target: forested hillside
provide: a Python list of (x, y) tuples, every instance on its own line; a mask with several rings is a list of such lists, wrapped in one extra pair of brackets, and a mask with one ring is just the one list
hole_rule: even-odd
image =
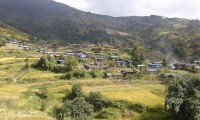
[(199, 51), (200, 39), (200, 21), (196, 20), (191, 20), (175, 18), (166, 18), (159, 16), (151, 15), (153, 16), (145, 17), (132, 16), (130, 17), (115, 17), (100, 15), (95, 14), (78, 10), (66, 5), (49, 0), (0, 0), (0, 20), (7, 24), (11, 25), (19, 29), (37, 37), (47, 40), (52, 39), (59, 39), (64, 41), (67, 43), (93, 43), (97, 42), (101, 43), (103, 42), (110, 43), (114, 45), (119, 46), (126, 45), (127, 47), (131, 47), (135, 44), (139, 42), (146, 49), (150, 51), (161, 51), (162, 54), (166, 56), (184, 61), (190, 59), (197, 59), (200, 55)]

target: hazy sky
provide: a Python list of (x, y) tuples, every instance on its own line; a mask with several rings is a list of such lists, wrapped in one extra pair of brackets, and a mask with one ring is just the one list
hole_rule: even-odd
[(100, 14), (115, 16), (131, 16), (135, 15), (136, 16), (141, 16), (158, 15), (168, 17), (176, 17), (194, 19), (200, 19), (200, 0), (55, 0), (55, 1), (64, 3), (68, 5), (83, 11), (95, 13)]

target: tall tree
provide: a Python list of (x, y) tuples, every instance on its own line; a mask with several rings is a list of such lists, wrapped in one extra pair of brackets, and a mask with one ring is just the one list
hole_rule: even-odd
[(177, 117), (177, 119), (184, 120), (200, 120), (200, 78), (198, 77), (182, 76), (184, 77), (177, 78), (174, 83), (169, 86), (168, 89), (168, 93), (166, 97), (166, 103), (169, 107), (169, 108)]
[(164, 56), (162, 63), (163, 67), (167, 67), (167, 63), (168, 65), (166, 58)]
[(73, 120), (92, 120), (93, 118), (93, 105), (92, 105), (85, 101), (85, 98), (81, 97), (80, 98), (78, 97), (70, 101), (68, 99), (64, 104), (64, 113), (66, 117), (70, 117)]

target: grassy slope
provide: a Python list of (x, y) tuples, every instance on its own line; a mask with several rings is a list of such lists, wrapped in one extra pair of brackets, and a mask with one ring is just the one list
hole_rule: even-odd
[(0, 36), (6, 37), (9, 38), (13, 38), (23, 40), (29, 40), (30, 36), (27, 34), (12, 27), (0, 22)]

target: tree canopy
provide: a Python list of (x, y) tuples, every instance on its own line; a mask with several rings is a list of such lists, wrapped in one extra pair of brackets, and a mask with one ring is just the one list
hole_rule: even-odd
[(169, 86), (168, 89), (168, 93), (166, 99), (166, 103), (169, 107), (170, 110), (174, 113), (177, 118), (177, 119), (184, 120), (200, 120), (200, 78), (198, 77), (182, 76), (184, 77), (177, 78), (174, 83)]

